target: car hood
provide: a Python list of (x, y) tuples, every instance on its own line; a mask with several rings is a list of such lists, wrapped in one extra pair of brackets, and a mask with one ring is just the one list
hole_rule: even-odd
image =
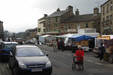
[(27, 65), (28, 64), (41, 64), (39, 63), (43, 64), (47, 63), (49, 60), (47, 56), (38, 56), (36, 57), (16, 57), (17, 61)]

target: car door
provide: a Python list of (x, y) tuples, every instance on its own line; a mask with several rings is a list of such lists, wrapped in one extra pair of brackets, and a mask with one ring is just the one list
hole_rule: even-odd
[(16, 63), (15, 53), (14, 55), (10, 50), (10, 56), (9, 63), (9, 67), (12, 69), (15, 67)]

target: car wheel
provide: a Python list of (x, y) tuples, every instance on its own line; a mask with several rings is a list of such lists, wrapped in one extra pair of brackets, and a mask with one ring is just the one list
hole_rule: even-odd
[(47, 72), (44, 74), (48, 75), (51, 75), (52, 73), (52, 71)]
[(52, 66), (51, 69), (47, 71), (46, 70), (44, 75), (51, 75), (52, 73)]
[(12, 69), (10, 61), (9, 60), (8, 65), (9, 69)]
[(9, 69), (12, 69), (10, 64), (8, 64)]
[(113, 64), (111, 63), (113, 63), (113, 58), (111, 57), (109, 57), (109, 63)]
[(18, 68), (13, 68), (12, 71), (12, 75), (19, 75), (20, 74)]

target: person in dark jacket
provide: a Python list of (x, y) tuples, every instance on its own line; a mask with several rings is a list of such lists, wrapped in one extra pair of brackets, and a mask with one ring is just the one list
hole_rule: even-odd
[(61, 49), (60, 44), (60, 39), (57, 39), (57, 47), (59, 51)]
[(99, 51), (100, 61), (103, 60), (105, 51), (105, 48), (103, 43), (102, 42), (100, 48), (99, 46), (100, 53)]
[(63, 38), (60, 42), (60, 46), (62, 51), (64, 51), (64, 42)]

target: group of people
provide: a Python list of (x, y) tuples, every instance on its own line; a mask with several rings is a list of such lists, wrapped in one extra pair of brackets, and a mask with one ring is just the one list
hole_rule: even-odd
[(56, 49), (64, 51), (64, 40), (62, 39), (58, 39), (56, 40), (52, 40), (54, 50), (55, 49)]
[[(78, 65), (82, 65), (82, 68), (84, 68), (83, 63), (84, 65), (84, 50), (83, 50), (81, 45), (78, 45), (76, 50), (75, 48), (75, 52), (73, 56), (73, 63), (77, 64)], [(57, 39), (59, 40), (55, 40), (51, 41), (53, 42), (53, 49), (56, 50), (56, 49), (64, 51), (64, 40), (62, 39)], [(101, 62), (102, 59), (103, 60), (105, 52), (105, 48), (103, 43), (101, 43), (101, 46), (99, 48), (99, 52), (98, 56)]]

